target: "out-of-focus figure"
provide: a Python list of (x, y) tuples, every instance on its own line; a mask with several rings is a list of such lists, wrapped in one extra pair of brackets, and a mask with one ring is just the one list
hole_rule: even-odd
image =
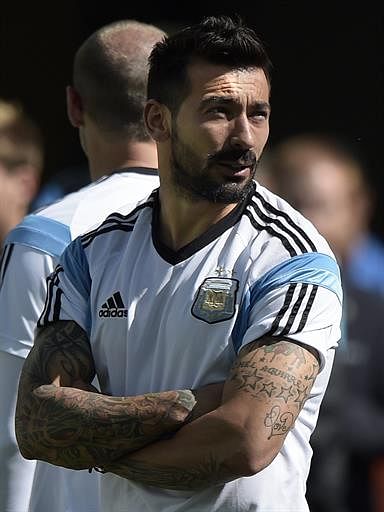
[(362, 512), (379, 511), (378, 505), (384, 486), (381, 482), (379, 455), (384, 453), (384, 392), (382, 384), (382, 369), (384, 362), (384, 343), (381, 318), (384, 313), (384, 301), (382, 297), (384, 277), (384, 251), (382, 243), (370, 230), (370, 223), (373, 212), (372, 196), (362, 165), (353, 152), (337, 139), (326, 136), (306, 134), (285, 139), (266, 155), (258, 177), (260, 182), (284, 198), (311, 220), (329, 242), (341, 265), (344, 291), (343, 336), (340, 348), (336, 355), (334, 370), (322, 405), (317, 428), (312, 439), (314, 454), (308, 485), (308, 496), (311, 512)]
[(42, 136), (38, 127), (23, 111), (22, 107), (17, 103), (0, 99), (0, 250), (8, 232), (21, 221), (28, 211), (30, 204), (38, 191), (43, 164), (43, 143)]
[(329, 136), (305, 134), (292, 137), (283, 141), (266, 155), (261, 171), (261, 181), (274, 191), (283, 195), (299, 210), (311, 219), (332, 246), (339, 260), (343, 263), (344, 275), (355, 287), (368, 291), (372, 290), (384, 295), (384, 243), (369, 229), (373, 211), (374, 196), (360, 161), (354, 153), (341, 141)]

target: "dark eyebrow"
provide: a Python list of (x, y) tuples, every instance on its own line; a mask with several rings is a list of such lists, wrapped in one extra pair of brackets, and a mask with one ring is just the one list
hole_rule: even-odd
[[(201, 101), (199, 109), (201, 110), (209, 106), (209, 107), (217, 105), (224, 105), (226, 104), (230, 105), (237, 104), (237, 101), (233, 97), (219, 96), (210, 96), (205, 98)], [(261, 101), (257, 101), (251, 106), (254, 108), (263, 109), (269, 112), (271, 111), (271, 105), (267, 102)]]

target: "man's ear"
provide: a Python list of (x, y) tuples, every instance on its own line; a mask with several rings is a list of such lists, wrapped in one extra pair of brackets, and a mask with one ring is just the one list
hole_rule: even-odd
[(144, 120), (148, 131), (152, 138), (157, 142), (165, 142), (170, 137), (171, 115), (170, 111), (165, 105), (161, 104), (155, 100), (149, 100), (146, 104), (144, 110)]
[(78, 128), (83, 125), (83, 121), (84, 115), (83, 105), (81, 97), (74, 87), (70, 86), (66, 86), (67, 114), (69, 119), (71, 123), (74, 127)]

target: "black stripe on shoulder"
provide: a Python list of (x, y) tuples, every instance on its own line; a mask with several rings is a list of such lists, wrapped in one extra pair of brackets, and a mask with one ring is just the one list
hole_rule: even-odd
[(307, 284), (302, 284), (297, 299), (294, 304), (286, 324), (282, 330), (279, 334), (280, 335), (287, 335), (290, 331), (295, 320), (298, 314), (298, 312), (302, 304), (307, 291), (309, 285)]
[[(289, 214), (276, 208), (272, 205), (256, 190), (254, 197), (258, 199), (267, 212), (271, 214), (286, 220), (287, 224), (298, 234), (294, 236), (300, 235), (302, 238), (308, 245), (313, 252), (317, 252), (317, 249), (315, 245), (304, 229), (299, 226), (298, 224), (293, 221)], [(285, 228), (289, 232), (293, 235), (293, 232)], [(307, 250), (303, 250), (303, 252), (308, 252)], [(274, 222), (277, 223), (277, 221)]]
[(137, 220), (140, 211), (148, 207), (153, 208), (153, 199), (151, 195), (148, 201), (139, 205), (127, 215), (120, 214), (119, 212), (115, 212), (109, 215), (102, 223), (102, 224), (95, 229), (81, 236), (81, 241), (84, 248), (85, 248), (98, 236), (115, 230), (126, 231), (128, 232), (133, 230), (134, 225)]
[(295, 283), (289, 285), (287, 292), (285, 296), (284, 302), (280, 310), (275, 318), (270, 330), (267, 335), (272, 336), (275, 334), (279, 326), (281, 320), (284, 316), (291, 304), (297, 284)]
[(279, 238), (283, 246), (287, 251), (290, 255), (292, 257), (297, 255), (297, 251), (295, 249), (292, 244), (285, 235), (277, 231), (269, 224), (263, 225), (257, 222), (257, 221), (249, 210), (248, 208), (244, 213), (249, 219), (252, 225), (259, 231), (263, 230), (272, 236)]
[(275, 227), (274, 231), (275, 237), (279, 229), (289, 236), (302, 253), (308, 252), (306, 247), (294, 231), (288, 228), (277, 218), (272, 218), (267, 215), (262, 211), (257, 203), (253, 203), (252, 206), (257, 216), (268, 226), (274, 225)]
[(304, 328), (306, 324), (308, 317), (309, 314), (314, 302), (319, 286), (314, 284), (305, 308), (303, 314), (296, 332), (301, 332)]
[(118, 231), (131, 232), (134, 228), (134, 223), (133, 225), (129, 225), (116, 223), (116, 224), (109, 226), (99, 230), (95, 233), (93, 237), (89, 238), (87, 241), (82, 243), (82, 245), (84, 249), (88, 247), (95, 239), (97, 236), (108, 233), (114, 231)]
[[(271, 336), (285, 336), (303, 331), (314, 302), (318, 289), (318, 285), (298, 284), (291, 284), (289, 287), (285, 297), (284, 303), (274, 321), (268, 334)], [(281, 321), (291, 305), (296, 290), (300, 291), (292, 307), (288, 318), (285, 325), (280, 325)], [(296, 321), (297, 319), (299, 325), (292, 330), (292, 327)], [(300, 320), (299, 319), (300, 311), (302, 312)]]

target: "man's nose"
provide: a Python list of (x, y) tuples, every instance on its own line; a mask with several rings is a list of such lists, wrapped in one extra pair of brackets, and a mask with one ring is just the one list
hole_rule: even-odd
[(235, 119), (233, 129), (231, 134), (230, 139), (231, 146), (235, 148), (244, 149), (248, 150), (254, 147), (254, 141), (253, 132), (249, 121), (247, 116), (242, 116)]

